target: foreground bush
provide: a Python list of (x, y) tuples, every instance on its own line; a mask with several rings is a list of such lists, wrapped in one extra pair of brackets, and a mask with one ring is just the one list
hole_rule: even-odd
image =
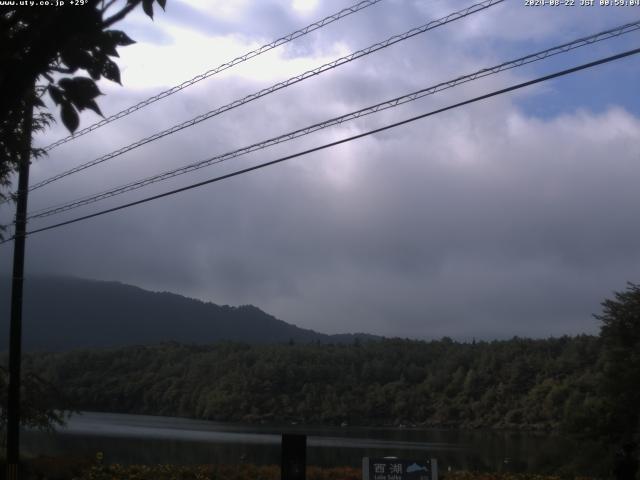
[[(280, 480), (280, 467), (275, 465), (260, 466), (251, 464), (229, 465), (126, 465), (115, 464), (105, 465), (95, 464), (96, 460), (88, 457), (47, 457), (43, 456), (25, 461), (24, 480), (192, 480)], [(483, 473), (463, 471), (441, 472), (439, 480), (592, 480), (591, 478), (583, 477), (504, 473)], [(306, 480), (362, 480), (361, 468), (341, 467), (325, 468), (308, 466)], [(4, 478), (4, 465), (0, 465), (0, 479)]]
[[(126, 466), (116, 464), (103, 466), (94, 466), (87, 470), (80, 476), (73, 480), (211, 480), (280, 480), (280, 468), (276, 466), (234, 465), (210, 465), (188, 466), (162, 465), (134, 465)], [(348, 467), (325, 468), (313, 467), (307, 467), (307, 480), (361, 480), (361, 470)]]
[[(125, 466), (117, 465), (94, 466), (72, 480), (223, 480), (280, 480), (280, 468), (276, 466), (236, 465), (210, 465), (188, 466), (163, 465), (147, 466), (135, 465)], [(448, 472), (440, 477), (440, 480), (560, 480), (565, 477), (528, 474), (498, 473), (480, 473), (461, 471), (459, 472)], [(359, 468), (344, 467), (324, 468), (311, 466), (307, 468), (307, 480), (361, 480), (362, 474)], [(575, 477), (575, 480), (591, 480), (585, 477)]]

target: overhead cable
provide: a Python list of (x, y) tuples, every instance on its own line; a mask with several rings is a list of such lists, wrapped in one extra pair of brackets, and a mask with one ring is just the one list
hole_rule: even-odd
[(93, 124), (57, 141), (45, 147), (44, 151), (49, 151), (61, 145), (117, 120), (182, 90), (198, 82), (262, 54), (323, 27), (340, 19), (378, 3), (383, 0), (363, 0), (336, 13), (328, 16), (305, 27), (275, 40), (258, 48), (196, 76), (178, 85), (161, 92), (136, 104), (116, 113)]
[(323, 129), (401, 105), (471, 81), (538, 61), (588, 45), (601, 41), (617, 37), (640, 29), (640, 20), (635, 22), (623, 25), (557, 46), (531, 54), (490, 67), (398, 97), (340, 116), (336, 117), (275, 137), (194, 163), (141, 179), (103, 192), (71, 201), (57, 206), (45, 208), (30, 214), (27, 219), (47, 217), (96, 202), (206, 167), (307, 135)]
[[(329, 148), (391, 129), (450, 110), (546, 81), (600, 65), (640, 53), (640, 48), (631, 50), (594, 61), (502, 89), (445, 107), (362, 133), (283, 157), (213, 178), (139, 200), (103, 210), (55, 224), (29, 231), (27, 235), (39, 233), (125, 209), (210, 184), (263, 168)], [(6, 243), (13, 239), (13, 237), (0, 242)]]
[(111, 159), (154, 141), (187, 128), (191, 127), (208, 119), (277, 91), (345, 64), (402, 41), (449, 23), (463, 18), (503, 2), (505, 0), (486, 0), (418, 27), (413, 28), (401, 34), (393, 36), (385, 40), (301, 74), (278, 83), (223, 106), (145, 138), (88, 162), (75, 167), (71, 169), (43, 180), (31, 186), (29, 190), (32, 191), (56, 181)]

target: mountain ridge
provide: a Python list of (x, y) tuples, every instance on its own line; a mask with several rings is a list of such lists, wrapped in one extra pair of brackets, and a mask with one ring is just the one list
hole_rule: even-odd
[[(44, 275), (25, 278), (23, 317), (23, 344), (26, 351), (56, 351), (76, 349), (142, 345), (173, 341), (196, 344), (208, 344), (223, 341), (234, 341), (252, 344), (293, 342), (308, 343), (351, 343), (357, 340), (374, 340), (380, 337), (362, 333), (330, 335), (299, 327), (281, 320), (253, 305), (230, 306), (217, 304), (169, 292), (155, 292), (122, 282)], [(0, 284), (0, 293), (7, 301), (4, 311), (5, 325), (0, 330), (0, 344), (8, 345), (8, 330), (10, 282), (6, 278)]]

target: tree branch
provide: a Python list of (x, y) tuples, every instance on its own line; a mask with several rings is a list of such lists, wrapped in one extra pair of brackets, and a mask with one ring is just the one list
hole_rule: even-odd
[(139, 3), (139, 1), (134, 2), (136, 3), (131, 3), (126, 6), (117, 13), (108, 18), (103, 21), (103, 28), (106, 28), (117, 22), (121, 20), (136, 7)]
[(50, 70), (60, 73), (66, 74), (70, 74), (74, 73), (74, 71), (68, 68), (58, 67), (50, 67)]
[(106, 6), (103, 0), (101, 11), (103, 15), (107, 12), (106, 11), (118, 0), (111, 0), (106, 3)]

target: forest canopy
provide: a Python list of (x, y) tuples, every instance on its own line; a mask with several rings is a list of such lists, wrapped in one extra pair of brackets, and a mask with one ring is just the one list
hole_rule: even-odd
[(597, 399), (598, 364), (602, 346), (598, 337), (580, 336), (543, 340), (514, 339), (507, 341), (456, 343), (449, 339), (427, 342), (395, 339), (346, 345), (290, 344), (263, 346), (230, 343), (207, 346), (190, 346), (173, 343), (108, 350), (88, 350), (65, 353), (32, 355), (25, 359), (30, 368), (61, 388), (73, 407), (82, 410), (181, 416), (214, 420), (254, 422), (300, 422), (314, 424), (370, 424), (558, 429), (568, 425), (579, 429), (577, 413)]

